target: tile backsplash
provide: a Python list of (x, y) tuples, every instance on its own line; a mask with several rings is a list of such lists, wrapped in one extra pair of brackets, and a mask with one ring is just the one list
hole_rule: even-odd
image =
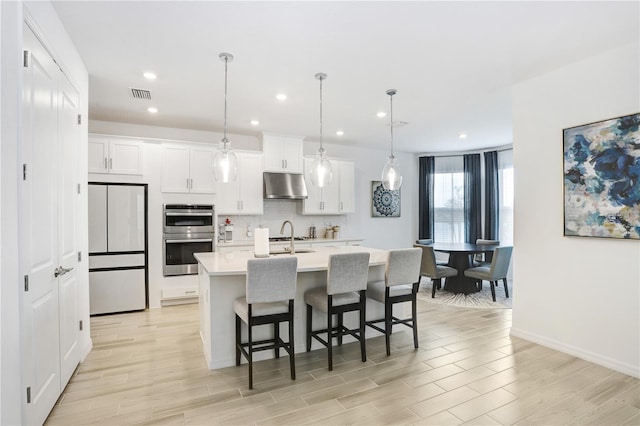
[[(234, 227), (233, 241), (253, 240), (253, 237), (247, 237), (247, 231), (260, 227), (269, 228), (269, 236), (280, 236), (280, 231), (283, 221), (288, 220), (293, 223), (295, 236), (309, 236), (309, 227), (316, 226), (317, 237), (324, 237), (325, 228), (332, 226), (340, 226), (340, 238), (347, 237), (359, 238), (363, 236), (353, 234), (349, 228), (349, 215), (301, 215), (302, 200), (264, 200), (264, 214), (259, 216), (229, 215), (218, 215), (218, 225), (224, 224), (226, 218), (230, 219)], [(288, 225), (284, 232), (288, 236), (290, 231)]]

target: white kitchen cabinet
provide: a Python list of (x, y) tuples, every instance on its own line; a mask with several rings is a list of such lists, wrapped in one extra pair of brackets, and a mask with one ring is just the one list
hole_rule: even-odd
[(163, 153), (162, 192), (187, 193), (215, 193), (215, 185), (213, 171), (213, 160), (215, 149), (209, 146), (190, 144), (163, 144)]
[(137, 140), (91, 136), (88, 140), (88, 173), (95, 173), (122, 174), (133, 175), (143, 175), (143, 142)]
[(302, 138), (290, 137), (277, 135), (263, 134), (264, 171), (269, 172), (298, 173), (303, 173), (303, 143)]
[[(354, 163), (349, 161), (337, 160), (331, 160), (333, 172), (333, 176), (330, 184), (322, 188), (319, 188), (311, 184), (307, 184), (308, 198), (303, 201), (302, 214), (311, 215), (327, 215), (349, 213), (354, 212)], [(311, 182), (309, 173), (314, 162), (314, 157), (306, 157), (304, 161), (305, 178), (307, 182)]]
[(340, 160), (335, 162), (334, 170), (338, 170), (338, 176), (333, 177), (338, 179), (339, 187), (339, 198), (338, 207), (339, 213), (351, 213), (355, 212), (355, 166), (354, 162)]
[(235, 182), (222, 183), (217, 181), (217, 186), (216, 209), (218, 214), (224, 214), (228, 215), (232, 214), (243, 215), (263, 214), (263, 155), (260, 153), (236, 152), (238, 156), (238, 176)]

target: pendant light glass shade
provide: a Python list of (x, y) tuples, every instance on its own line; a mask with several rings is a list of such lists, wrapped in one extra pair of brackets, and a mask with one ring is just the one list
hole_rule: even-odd
[(235, 152), (229, 147), (230, 143), (227, 137), (227, 64), (233, 60), (233, 55), (226, 53), (222, 53), (218, 56), (225, 64), (225, 79), (224, 102), (224, 135), (221, 141), (219, 150), (214, 154), (213, 163), (214, 176), (215, 180), (224, 183), (235, 181), (238, 173), (238, 158)]
[(394, 89), (390, 89), (385, 92), (390, 96), (390, 125), (389, 123), (391, 134), (391, 152), (382, 172), (381, 179), (384, 189), (389, 190), (396, 190), (400, 189), (402, 182), (402, 175), (400, 169), (398, 160), (395, 158), (393, 150), (393, 128), (394, 124), (393, 119), (393, 96), (398, 92)]
[(314, 77), (320, 81), (320, 146), (314, 160), (310, 173), (310, 178), (313, 185), (320, 188), (324, 187), (331, 183), (332, 177), (332, 166), (326, 155), (323, 145), (322, 96), (322, 83), (327, 77), (327, 75), (323, 73), (317, 73)]

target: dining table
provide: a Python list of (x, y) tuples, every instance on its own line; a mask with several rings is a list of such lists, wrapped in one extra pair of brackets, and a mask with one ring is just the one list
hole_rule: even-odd
[(472, 258), (474, 254), (483, 253), (491, 253), (495, 248), (501, 246), (497, 244), (454, 243), (449, 242), (435, 242), (429, 245), (436, 251), (450, 254), (447, 266), (454, 268), (458, 271), (458, 275), (453, 277), (449, 277), (445, 279), (444, 290), (456, 293), (468, 294), (480, 291), (481, 287), (478, 286), (476, 280), (465, 276), (464, 271), (472, 266)]

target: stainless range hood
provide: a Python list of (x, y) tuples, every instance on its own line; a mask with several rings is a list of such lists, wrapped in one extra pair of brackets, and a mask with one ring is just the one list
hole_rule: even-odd
[(263, 172), (264, 180), (264, 199), (304, 199), (308, 198), (308, 195), (304, 178), (302, 174)]

